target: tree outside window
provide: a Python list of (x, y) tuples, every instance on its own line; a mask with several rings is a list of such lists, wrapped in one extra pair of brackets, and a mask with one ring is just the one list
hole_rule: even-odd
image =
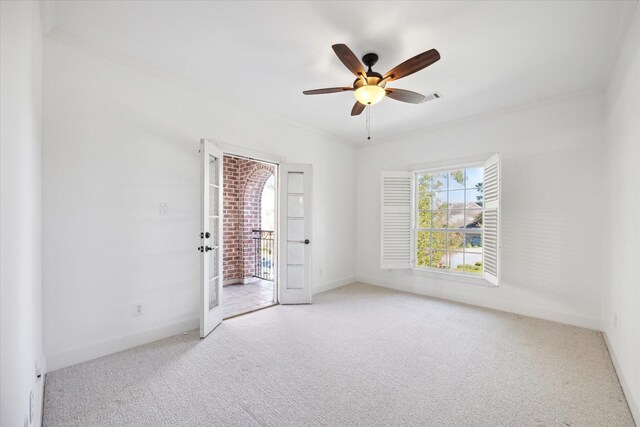
[(483, 246), (483, 166), (474, 166), (465, 168), (451, 169), (416, 174), (417, 196), (416, 234), (417, 267), (421, 268), (453, 271), (471, 274), (482, 274)]

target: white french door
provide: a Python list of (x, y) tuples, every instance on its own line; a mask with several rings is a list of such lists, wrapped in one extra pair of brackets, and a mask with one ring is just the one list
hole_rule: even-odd
[(200, 337), (204, 338), (222, 322), (223, 316), (222, 306), (223, 264), (222, 232), (223, 216), (222, 202), (223, 192), (223, 151), (209, 141), (201, 139), (202, 171), (201, 181), (202, 185), (202, 229), (201, 233), (202, 245), (198, 249), (202, 254), (201, 273), (201, 302), (200, 325)]
[(311, 215), (312, 169), (311, 165), (299, 164), (284, 164), (280, 166), (279, 183), (280, 208), (279, 213), (280, 236), (279, 267), (279, 291), (281, 304), (310, 304), (312, 300), (311, 271)]

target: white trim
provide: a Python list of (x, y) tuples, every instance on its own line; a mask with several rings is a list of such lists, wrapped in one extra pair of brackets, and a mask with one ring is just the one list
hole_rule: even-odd
[(630, 387), (620, 366), (613, 346), (606, 332), (603, 327), (602, 335), (607, 348), (620, 383), (627, 402), (628, 406), (636, 424), (640, 419), (640, 408), (635, 398), (631, 393)]
[(419, 164), (415, 165), (410, 165), (411, 171), (415, 174), (440, 171), (444, 170), (464, 168), (478, 166), (484, 166), (484, 161), (497, 153), (486, 153), (488, 154), (470, 156), (468, 157), (449, 160), (445, 160)]
[(236, 156), (242, 157), (260, 162), (272, 163), (278, 165), (285, 162), (284, 158), (272, 154), (235, 145), (215, 142), (215, 144), (221, 149), (225, 155)]
[(446, 280), (475, 285), (484, 286), (492, 288), (498, 286), (491, 283), (484, 278), (483, 275), (477, 275), (467, 274), (449, 270), (441, 271), (434, 269), (422, 267), (415, 267), (406, 271), (412, 275), (440, 280)]
[(312, 294), (314, 295), (351, 284), (356, 282), (356, 276), (349, 276), (344, 278), (322, 283), (312, 287)]
[(602, 93), (605, 88), (602, 84), (597, 84), (592, 86), (574, 91), (548, 97), (538, 100), (500, 109), (443, 121), (434, 123), (421, 128), (405, 132), (396, 133), (390, 136), (372, 139), (365, 144), (356, 145), (358, 149), (368, 149), (376, 145), (394, 143), (400, 143), (410, 138), (426, 136), (431, 133), (446, 129), (455, 128), (469, 124), (513, 114), (540, 108), (573, 100), (578, 98)]
[(185, 331), (197, 330), (200, 322), (199, 316), (185, 319), (161, 326), (128, 334), (94, 342), (89, 344), (77, 347), (57, 353), (47, 355), (47, 367), (49, 372), (91, 360), (165, 338), (181, 333)]
[(597, 317), (592, 317), (545, 309), (524, 303), (505, 302), (495, 298), (494, 289), (497, 293), (501, 287), (490, 287), (483, 296), (472, 296), (465, 292), (458, 292), (450, 288), (445, 288), (434, 291), (421, 284), (407, 284), (403, 279), (388, 280), (370, 276), (357, 276), (357, 282), (431, 297), (512, 313), (528, 316), (595, 330), (601, 330), (601, 319)]
[[(275, 259), (274, 270), (276, 280), (274, 282), (274, 299), (279, 302), (278, 281), (278, 271), (279, 247), (278, 243), (279, 235), (279, 189), (280, 164), (285, 163), (286, 159), (280, 156), (231, 144), (220, 143), (210, 139), (203, 138), (201, 141), (207, 140), (211, 141), (219, 148), (223, 151), (223, 156), (239, 157), (257, 162), (268, 163), (274, 165), (274, 173), (276, 185), (274, 200), (274, 213), (275, 217), (274, 244)], [(247, 284), (259, 279), (251, 276), (251, 278), (240, 278), (223, 280), (223, 286), (235, 284)]]

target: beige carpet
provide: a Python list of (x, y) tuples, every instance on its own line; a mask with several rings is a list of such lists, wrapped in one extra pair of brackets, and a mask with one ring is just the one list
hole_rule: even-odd
[(46, 380), (44, 424), (48, 426), (292, 426), (312, 425), (543, 426), (634, 426), (633, 422), (600, 332), (363, 285), (355, 284), (317, 295), (312, 306), (278, 306), (226, 321), (204, 341), (194, 331), (48, 374)]

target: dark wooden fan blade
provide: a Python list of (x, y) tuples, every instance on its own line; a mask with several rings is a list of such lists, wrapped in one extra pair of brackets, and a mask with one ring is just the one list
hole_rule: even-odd
[(385, 74), (384, 79), (390, 81), (402, 78), (412, 74), (434, 63), (440, 59), (440, 55), (438, 51), (432, 48), (431, 50), (421, 53), (400, 64)]
[(406, 90), (398, 89), (386, 89), (386, 96), (399, 101), (415, 104), (423, 103), (426, 97), (424, 95), (414, 92)]
[(366, 72), (362, 64), (351, 50), (344, 44), (336, 44), (332, 46), (334, 51), (343, 64), (357, 77), (361, 75), (366, 76)]
[(362, 113), (364, 110), (366, 106), (357, 101), (356, 102), (353, 107), (351, 112), (351, 116), (356, 116)]
[(347, 91), (351, 91), (354, 89), (351, 87), (336, 87), (332, 88), (327, 88), (303, 91), (303, 94), (308, 95), (326, 94)]

